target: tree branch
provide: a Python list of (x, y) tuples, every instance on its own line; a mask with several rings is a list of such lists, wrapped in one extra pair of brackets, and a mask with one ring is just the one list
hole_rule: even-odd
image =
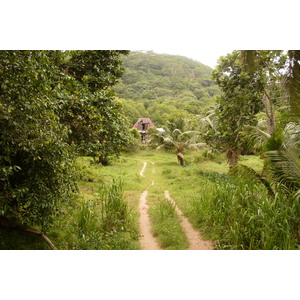
[(49, 239), (47, 236), (46, 236), (41, 232), (35, 229), (23, 227), (14, 223), (12, 223), (8, 220), (2, 217), (0, 217), (0, 225), (4, 226), (5, 227), (14, 229), (27, 232), (32, 233), (41, 237), (41, 239), (43, 239), (52, 250), (57, 250), (57, 249)]

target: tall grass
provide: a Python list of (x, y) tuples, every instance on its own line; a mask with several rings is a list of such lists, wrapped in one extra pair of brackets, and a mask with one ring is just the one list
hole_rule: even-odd
[(138, 249), (138, 232), (132, 219), (132, 212), (123, 196), (123, 181), (114, 181), (110, 184), (102, 185), (97, 196), (95, 201), (89, 201), (81, 204), (80, 211), (78, 218), (78, 229), (79, 237), (75, 247), (77, 249), (103, 249), (107, 250), (112, 249)]
[(191, 202), (193, 218), (197, 220), (199, 227), (209, 234), (211, 238), (217, 241), (220, 249), (299, 249), (300, 231), (300, 223), (299, 219), (300, 207), (299, 200), (290, 198), (280, 185), (274, 187), (275, 193), (273, 197), (270, 196), (265, 186), (253, 181), (248, 177), (243, 174), (237, 174), (229, 180), (211, 181), (208, 182), (202, 194)]
[(129, 222), (130, 216), (130, 210), (126, 201), (124, 201), (123, 192), (123, 181), (117, 181), (119, 182), (114, 182), (110, 185), (104, 185), (100, 188), (100, 192), (98, 196), (98, 200), (100, 201), (101, 209), (101, 223), (102, 229), (106, 232), (116, 231), (121, 230), (125, 230), (131, 222)]

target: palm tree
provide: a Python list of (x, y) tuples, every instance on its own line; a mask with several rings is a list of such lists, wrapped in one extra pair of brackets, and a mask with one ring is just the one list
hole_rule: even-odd
[(287, 124), (282, 134), (274, 135), (269, 139), (266, 145), (266, 150), (270, 150), (265, 153), (271, 164), (273, 175), (277, 181), (285, 185), (290, 191), (299, 193), (300, 189), (300, 155), (299, 157), (300, 149), (300, 125), (296, 123), (292, 123)]
[[(265, 144), (265, 154), (270, 162), (273, 175), (275, 177), (276, 181), (281, 183), (287, 187), (289, 191), (293, 192), (295, 191), (298, 196), (300, 193), (300, 115), (300, 50), (289, 50), (287, 53), (287, 61), (285, 65), (285, 69), (282, 71), (281, 102), (287, 103), (290, 110), (290, 123), (287, 124), (282, 132), (275, 130), (272, 132), (265, 132), (257, 128), (256, 133), (252, 130), (255, 142), (261, 141), (261, 145)], [(257, 59), (259, 51), (252, 50), (250, 51), (240, 51), (240, 58), (246, 70), (250, 72), (253, 72), (259, 68)]]
[(248, 147), (253, 151), (258, 154), (262, 155), (264, 151), (264, 148), (268, 140), (271, 136), (271, 135), (268, 131), (267, 126), (268, 128), (267, 121), (263, 118), (259, 118), (257, 124), (254, 126), (250, 125), (246, 125), (242, 133), (243, 139), (247, 144)]
[(175, 150), (178, 161), (181, 166), (185, 165), (184, 154), (185, 150), (189, 149), (192, 150), (199, 150), (204, 148), (207, 146), (206, 143), (199, 143), (199, 137), (200, 133), (198, 131), (186, 130), (189, 126), (189, 120), (185, 118), (179, 118), (172, 122), (167, 121), (167, 126), (164, 133), (162, 134), (157, 133), (150, 136), (150, 143), (155, 144), (157, 150), (163, 149), (168, 150)]
[[(281, 90), (282, 91), (281, 95), (282, 101), (287, 101), (289, 105), (292, 114), (299, 122), (300, 112), (300, 50), (287, 50), (287, 56), (288, 58), (285, 65), (284, 75), (281, 69), (280, 75), (283, 75), (282, 85)], [(260, 65), (265, 64), (265, 67), (268, 67), (265, 60), (259, 56), (261, 51), (255, 50), (241, 50), (239, 57), (243, 67), (247, 72), (253, 73), (260, 68)], [(270, 95), (266, 93), (266, 97), (271, 103), (273, 99), (270, 99)]]
[(283, 131), (277, 130), (271, 135), (264, 131), (264, 128), (257, 126), (248, 126), (246, 129), (247, 139), (254, 149), (261, 153), (265, 157), (267, 158), (264, 165), (263, 174), (265, 173), (267, 167), (271, 167), (273, 177), (276, 181), (281, 183), (287, 187), (292, 192), (300, 190), (300, 159), (299, 155), (300, 151), (300, 125), (291, 121), (285, 127)]

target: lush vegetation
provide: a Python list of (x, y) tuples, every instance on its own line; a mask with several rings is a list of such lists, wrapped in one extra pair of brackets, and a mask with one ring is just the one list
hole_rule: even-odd
[(120, 81), (115, 87), (118, 97), (122, 98), (121, 100), (132, 124), (140, 117), (150, 117), (157, 127), (164, 125), (169, 117), (177, 114), (186, 115), (202, 115), (214, 104), (215, 96), (219, 93), (219, 89), (211, 78), (212, 70), (211, 68), (191, 59), (185, 57), (163, 54), (158, 54), (151, 52), (131, 52), (130, 55), (124, 58), (124, 63), (125, 71)]
[(76, 190), (76, 184), (74, 160), (78, 154), (87, 154), (98, 158), (101, 163), (105, 164), (109, 154), (118, 154), (120, 148), (129, 138), (128, 130), (124, 116), (120, 113), (120, 105), (114, 98), (114, 93), (109, 89), (122, 74), (120, 55), (129, 53), (124, 51), (0, 51), (0, 130), (1, 134), (0, 149), (0, 217), (1, 225), (10, 228), (28, 231), (28, 226), (36, 226), (44, 232), (58, 213), (63, 202), (69, 201)]
[[(154, 233), (163, 249), (188, 249), (188, 243), (174, 208), (163, 196), (167, 189), (180, 208), (204, 237), (213, 241), (216, 249), (299, 249), (300, 233), (300, 121), (299, 117), (300, 97), (300, 51), (236, 51), (221, 58), (215, 70), (183, 57), (138, 52), (106, 51), (0, 51), (0, 249), (140, 249), (139, 240), (138, 207), (140, 194), (148, 188), (149, 212)], [(148, 132), (148, 143), (141, 144), (138, 131), (130, 128), (138, 117), (151, 117), (155, 124), (164, 127), (164, 132), (151, 128)], [(139, 173), (145, 161), (147, 165), (143, 178)], [(123, 77), (122, 59), (126, 68)]]

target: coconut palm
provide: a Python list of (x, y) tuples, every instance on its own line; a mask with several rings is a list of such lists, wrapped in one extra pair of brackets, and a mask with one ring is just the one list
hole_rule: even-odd
[[(287, 59), (284, 71), (282, 74), (283, 79), (282, 84), (281, 102), (287, 103), (290, 109), (290, 120), (295, 122), (289, 122), (281, 133), (278, 130), (273, 132), (270, 137), (264, 131), (256, 130), (256, 135), (252, 129), (253, 136), (256, 136), (256, 142), (260, 141), (265, 144), (265, 154), (270, 162), (274, 177), (281, 183), (285, 185), (291, 192), (296, 190), (298, 195), (300, 194), (300, 159), (299, 155), (300, 151), (300, 127), (299, 123), (300, 119), (300, 50), (289, 50), (287, 53)], [(252, 50), (250, 51), (240, 51), (240, 58), (246, 70), (253, 72), (259, 67), (258, 64), (257, 55), (259, 51)]]
[(172, 122), (167, 122), (167, 125), (163, 134), (159, 133), (153, 134), (150, 137), (150, 143), (157, 145), (156, 150), (164, 149), (170, 151), (175, 150), (178, 161), (181, 166), (185, 165), (184, 154), (185, 150), (189, 149), (192, 150), (198, 150), (203, 149), (207, 147), (206, 143), (199, 142), (200, 132), (191, 130), (186, 130), (189, 126), (190, 123), (188, 119), (183, 118), (179, 118)]
[(242, 133), (243, 139), (247, 144), (247, 146), (255, 152), (255, 153), (262, 154), (264, 150), (264, 147), (271, 136), (267, 129), (267, 121), (263, 118), (259, 118), (257, 123), (256, 126), (246, 125)]
[(299, 157), (300, 149), (300, 125), (296, 123), (290, 123), (286, 125), (286, 126), (282, 134), (274, 135), (269, 139), (266, 145), (266, 150), (270, 150), (265, 153), (267, 157), (271, 163), (271, 167), (275, 178), (293, 192), (298, 191), (299, 193), (300, 185), (300, 155)]
[[(282, 91), (281, 95), (282, 101), (287, 101), (289, 105), (292, 114), (299, 122), (300, 110), (300, 50), (287, 50), (287, 56), (288, 58), (285, 65), (285, 71), (279, 71), (283, 78), (281, 90)], [(254, 50), (241, 50), (239, 58), (245, 70), (249, 72), (254, 72), (259, 68), (261, 64), (267, 62), (263, 59), (259, 59), (260, 53), (262, 51)]]
[(271, 135), (258, 126), (247, 126), (247, 137), (253, 148), (257, 150), (266, 157), (264, 171), (267, 167), (271, 167), (272, 173), (275, 180), (285, 185), (292, 192), (300, 189), (300, 159), (299, 155), (300, 151), (300, 125), (296, 123), (290, 122), (285, 127), (283, 131), (278, 130)]

